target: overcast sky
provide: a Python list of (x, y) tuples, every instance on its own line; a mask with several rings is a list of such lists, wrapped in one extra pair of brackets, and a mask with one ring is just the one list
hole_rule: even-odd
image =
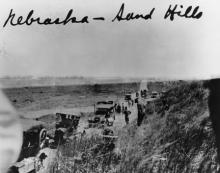
[[(207, 78), (220, 75), (219, 61), (220, 57), (220, 9), (220, 2), (217, 0), (162, 0), (141, 0), (137, 1), (133, 0), (126, 0), (122, 1), (118, 0), (52, 0), (29, 0), (25, 1), (21, 0), (2, 0), (0, 7), (0, 75), (21, 76), (29, 75), (38, 76), (87, 76), (110, 77), (114, 76), (131, 77), (164, 77), (187, 78)], [(13, 9), (17, 17), (21, 15), (26, 16), (31, 9), (35, 10), (34, 16), (44, 18), (48, 17), (53, 18), (59, 17), (64, 19), (69, 9), (74, 9), (73, 15), (79, 18), (86, 15), (90, 18), (103, 16), (106, 20), (103, 22), (90, 20), (90, 24), (69, 24), (65, 26), (54, 25), (50, 26), (41, 26), (34, 24), (30, 26), (2, 27), (9, 14), (11, 8)], [(185, 7), (191, 5), (195, 6), (199, 5), (203, 14), (202, 18), (198, 20), (179, 18), (177, 17), (175, 21), (164, 20), (163, 17), (167, 9), (170, 4), (183, 4)], [(131, 12), (140, 13), (148, 13), (154, 7), (156, 8), (152, 20), (148, 21), (140, 20), (134, 21), (110, 22), (116, 15), (123, 1), (125, 4), (125, 13)]]

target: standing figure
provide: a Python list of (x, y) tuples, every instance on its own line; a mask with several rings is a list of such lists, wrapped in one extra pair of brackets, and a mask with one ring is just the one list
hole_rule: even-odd
[(126, 111), (125, 110), (124, 103), (122, 103), (122, 112)]
[(106, 119), (110, 118), (110, 112), (106, 112), (105, 117)]
[(138, 103), (137, 105), (138, 113), (137, 122), (137, 126), (140, 126), (143, 120), (145, 114), (145, 110), (143, 105)]
[(131, 103), (133, 107), (134, 104), (134, 100), (132, 98)]
[(131, 105), (131, 103), (129, 99), (128, 101), (128, 107), (132, 106)]
[(121, 108), (120, 104), (118, 104), (116, 110), (117, 113), (121, 113)]
[(129, 124), (129, 113), (127, 109), (127, 108), (126, 106), (124, 111), (125, 119), (126, 124)]
[(133, 102), (138, 103), (138, 98), (135, 98), (135, 101)]

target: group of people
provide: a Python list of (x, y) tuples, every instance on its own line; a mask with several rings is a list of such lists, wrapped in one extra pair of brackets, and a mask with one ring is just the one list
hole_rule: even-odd
[(133, 106), (134, 103), (133, 100), (130, 100), (128, 101), (128, 107), (127, 106), (124, 105), (124, 103), (122, 103), (122, 112), (124, 115), (126, 124), (129, 124), (129, 116), (131, 112), (128, 110), (129, 109), (127, 108), (131, 106)]
[(131, 113), (128, 108), (134, 105), (134, 103), (137, 103), (137, 126), (140, 126), (144, 117), (145, 113), (145, 106), (141, 104), (137, 101), (134, 102), (134, 100), (129, 100), (127, 106), (126, 104), (126, 107), (124, 103), (120, 104), (116, 104), (115, 107), (115, 111), (118, 113), (123, 113), (124, 115), (125, 120), (126, 124), (129, 124), (129, 116)]
[(118, 113), (123, 113), (125, 117), (125, 120), (126, 124), (129, 124), (129, 114), (131, 113), (128, 109), (128, 107), (130, 107), (134, 105), (134, 101), (133, 100), (129, 100), (128, 102), (128, 106), (125, 106), (124, 103), (120, 104), (115, 104), (115, 111)]
[[(115, 110), (117, 113), (121, 113), (122, 111), (122, 114), (125, 110), (125, 107), (127, 110), (127, 106), (124, 105), (124, 103), (120, 104), (115, 104)], [(134, 105), (134, 100), (129, 100), (128, 103), (128, 107), (130, 107)]]
[[(137, 104), (137, 111), (138, 109), (137, 118), (137, 126), (140, 126), (144, 117), (145, 113), (145, 106), (138, 103)], [(123, 114), (124, 112), (125, 120), (126, 124), (129, 124), (129, 116), (131, 113), (125, 105), (124, 109)]]
[[(137, 126), (140, 126), (143, 120), (145, 113), (145, 106), (139, 103), (138, 102), (137, 100), (136, 104), (137, 102), (137, 112), (138, 110), (137, 117)], [(122, 111), (125, 117), (125, 120), (126, 124), (129, 124), (129, 116), (131, 112), (129, 111), (127, 106), (124, 106), (123, 102), (122, 104)], [(132, 105), (133, 107), (134, 102), (130, 102)], [(128, 106), (130, 106), (129, 102), (128, 101)]]

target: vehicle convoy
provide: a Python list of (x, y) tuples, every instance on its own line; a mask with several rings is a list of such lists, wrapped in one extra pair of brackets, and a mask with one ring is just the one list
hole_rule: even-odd
[(90, 127), (94, 127), (100, 124), (103, 125), (106, 123), (108, 126), (112, 126), (113, 124), (114, 119), (114, 115), (115, 105), (113, 101), (100, 101), (95, 104), (94, 109), (95, 117), (92, 118), (88, 120), (89, 126)]
[(26, 131), (23, 132), (23, 142), (22, 147), (19, 158), (18, 159), (16, 163), (10, 167), (9, 172), (10, 173), (24, 173), (35, 172), (37, 169), (37, 158), (35, 157), (40, 150), (41, 149), (43, 148), (46, 140), (47, 132), (43, 125), (37, 125), (32, 127)]

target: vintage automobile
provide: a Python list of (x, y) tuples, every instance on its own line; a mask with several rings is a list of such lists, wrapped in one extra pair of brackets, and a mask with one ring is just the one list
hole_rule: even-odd
[(148, 92), (145, 88), (144, 90), (141, 90), (140, 93), (142, 98), (147, 98), (148, 94)]
[(77, 128), (79, 124), (80, 116), (76, 115), (61, 113), (56, 113), (57, 118), (56, 127), (54, 138), (54, 142), (53, 146), (58, 146), (56, 145), (60, 144), (64, 142), (64, 135), (68, 136), (72, 134)]
[(124, 97), (125, 101), (129, 101), (132, 100), (132, 94), (131, 93), (127, 93), (126, 95), (125, 93), (125, 99)]
[(47, 134), (47, 132), (43, 125), (37, 125), (32, 127), (26, 131), (23, 132), (23, 142), (21, 152), (18, 161), (20, 161), (25, 158), (31, 157), (36, 155), (41, 148), (42, 148), (46, 138)]
[(94, 107), (95, 107), (95, 117), (92, 118), (88, 120), (89, 126), (90, 127), (95, 127), (100, 124), (104, 125), (105, 123), (110, 126), (113, 125), (112, 117), (114, 121), (114, 115), (115, 105), (113, 101), (99, 101), (101, 102), (97, 102)]
[(77, 129), (79, 123), (80, 117), (81, 116), (76, 115), (61, 113), (56, 113), (57, 119), (58, 121), (56, 123), (56, 128), (66, 128), (70, 131), (74, 131), (72, 130)]
[(115, 139), (113, 130), (109, 129), (110, 128), (107, 128), (103, 129), (102, 133), (103, 139), (105, 142), (114, 141)]
[(159, 93), (155, 91), (152, 91), (151, 96), (151, 98), (158, 98), (159, 97)]
[(23, 173), (36, 172), (37, 168), (36, 164), (37, 164), (36, 156), (39, 151), (44, 147), (45, 139), (46, 141), (47, 132), (43, 125), (41, 124), (31, 127), (23, 132), (23, 142), (21, 151), (18, 159), (16, 163), (10, 167), (8, 172), (11, 173)]
[(113, 113), (114, 111), (114, 105), (110, 104), (98, 104), (100, 105), (96, 105), (95, 112), (96, 115), (106, 115), (108, 113)]

